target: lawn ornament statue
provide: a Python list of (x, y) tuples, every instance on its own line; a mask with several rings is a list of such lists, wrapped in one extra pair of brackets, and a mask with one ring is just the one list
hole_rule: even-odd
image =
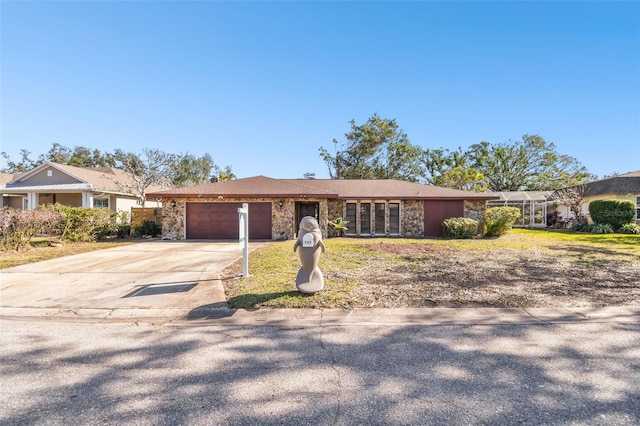
[(320, 228), (316, 219), (311, 216), (306, 216), (301, 219), (298, 236), (293, 248), (294, 252), (298, 251), (301, 265), (296, 278), (296, 288), (302, 293), (311, 294), (324, 289), (324, 280), (323, 275), (318, 266), (321, 253), (326, 251), (325, 245), (322, 241), (322, 236)]

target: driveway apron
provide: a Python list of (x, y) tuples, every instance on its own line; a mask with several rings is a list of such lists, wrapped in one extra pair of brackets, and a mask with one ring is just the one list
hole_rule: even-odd
[(226, 267), (243, 256), (237, 242), (184, 241), (150, 241), (39, 262), (6, 269), (0, 271), (0, 306), (11, 308), (88, 309), (169, 309), (191, 309), (205, 305), (212, 305), (226, 302), (222, 280), (235, 278), (221, 276), (221, 271)]

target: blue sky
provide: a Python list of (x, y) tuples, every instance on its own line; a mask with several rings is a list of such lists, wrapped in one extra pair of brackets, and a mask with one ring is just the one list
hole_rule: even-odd
[(33, 152), (32, 159), (47, 151), (54, 142), (71, 147), (79, 145), (111, 152), (116, 148), (137, 152), (146, 147), (174, 153), (211, 154), (218, 166), (230, 165), (238, 177), (262, 175), (278, 178), (298, 178), (311, 171), (321, 178), (329, 176), (317, 150), (322, 146), (333, 149), (332, 138), (342, 141), (352, 119), (363, 124), (374, 112), (384, 118), (395, 118), (412, 143), (427, 148), (464, 148), (481, 141), (497, 143), (520, 139), (524, 134), (537, 134), (555, 143), (560, 153), (574, 156), (595, 175), (640, 170), (640, 2), (308, 2), (122, 1), (4, 1), (0, 2), (1, 149), (18, 161), (21, 147)]

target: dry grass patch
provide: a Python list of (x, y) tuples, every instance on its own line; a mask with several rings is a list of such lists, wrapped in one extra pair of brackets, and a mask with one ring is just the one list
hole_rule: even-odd
[(62, 257), (77, 254), (124, 245), (133, 244), (132, 240), (120, 240), (116, 242), (82, 242), (72, 243), (66, 242), (60, 245), (52, 246), (50, 239), (37, 239), (31, 243), (31, 248), (20, 252), (12, 250), (10, 251), (0, 250), (0, 269)]
[[(225, 282), (230, 307), (240, 308), (281, 307), (326, 308), (381, 307), (558, 307), (624, 305), (640, 305), (640, 235), (602, 235), (580, 234), (557, 231), (515, 230), (510, 234), (497, 239), (463, 240), (423, 239), (358, 239), (336, 238), (325, 240), (328, 252), (322, 255), (320, 265), (325, 277), (326, 289), (311, 296), (297, 293), (294, 280), (299, 266), (298, 256), (292, 252), (293, 241), (272, 243), (250, 256), (250, 278)], [(235, 265), (229, 270), (237, 273), (239, 265)]]

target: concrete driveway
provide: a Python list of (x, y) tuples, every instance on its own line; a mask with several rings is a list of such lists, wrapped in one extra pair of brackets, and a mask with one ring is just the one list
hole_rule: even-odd
[(203, 306), (223, 305), (226, 301), (221, 279), (235, 279), (219, 275), (224, 268), (243, 256), (238, 242), (184, 241), (151, 241), (60, 258), (6, 269), (0, 271), (0, 305), (4, 314), (11, 314), (12, 310), (38, 309), (39, 314), (49, 311), (58, 314), (65, 311), (90, 313), (93, 317), (102, 310), (106, 316), (113, 310), (145, 310), (170, 312), (174, 310), (186, 311)]

